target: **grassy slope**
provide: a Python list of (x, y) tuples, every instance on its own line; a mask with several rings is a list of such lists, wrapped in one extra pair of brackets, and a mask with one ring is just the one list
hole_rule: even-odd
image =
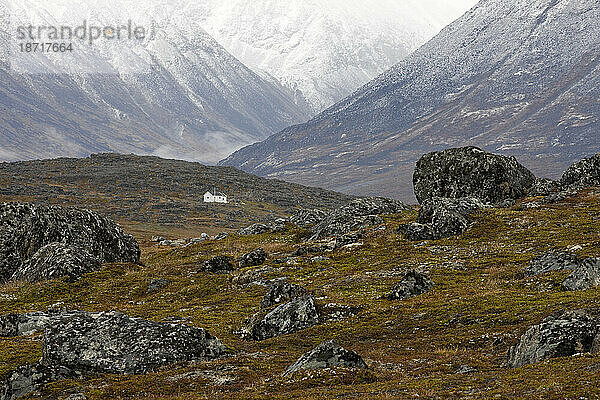
[[(220, 361), (171, 366), (144, 376), (100, 376), (84, 381), (66, 381), (54, 383), (30, 398), (65, 398), (69, 393), (83, 391), (91, 399), (265, 399), (362, 397), (375, 399), (420, 398), (593, 398), (600, 396), (600, 386), (596, 384), (600, 363), (600, 356), (585, 355), (556, 360), (512, 370), (503, 366), (508, 349), (528, 327), (554, 311), (570, 308), (600, 306), (599, 289), (564, 293), (559, 286), (566, 273), (524, 278), (521, 272), (531, 258), (553, 247), (584, 246), (576, 252), (583, 256), (600, 256), (600, 207), (598, 194), (587, 194), (565, 203), (530, 210), (502, 209), (487, 210), (477, 215), (475, 227), (460, 237), (414, 245), (393, 232), (397, 225), (415, 218), (414, 212), (387, 217), (386, 230), (370, 230), (363, 246), (352, 251), (342, 250), (326, 255), (332, 259), (313, 264), (308, 256), (296, 265), (253, 268), (265, 278), (285, 277), (314, 291), (320, 305), (332, 302), (361, 308), (356, 316), (262, 342), (244, 342), (234, 333), (258, 308), (265, 288), (239, 285), (228, 276), (197, 273), (198, 263), (216, 254), (238, 255), (262, 245), (270, 254), (291, 252), (302, 240), (303, 232), (297, 231), (203, 243), (182, 249), (143, 247), (143, 266), (113, 264), (70, 285), (59, 281), (34, 285), (11, 285), (0, 288), (0, 313), (40, 310), (62, 300), (68, 307), (93, 311), (114, 309), (157, 321), (176, 316), (188, 318), (190, 324), (207, 328), (237, 353)], [(371, 367), (368, 371), (309, 372), (283, 379), (280, 375), (299, 355), (329, 338), (336, 338), (345, 347), (359, 352)], [(389, 291), (407, 269), (417, 267), (427, 270), (437, 285), (432, 292), (405, 302), (378, 299)], [(41, 345), (36, 338), (3, 339), (0, 348), (0, 376), (24, 362), (33, 362), (41, 356)], [(151, 278), (164, 277), (174, 281), (170, 287), (149, 295), (144, 292)], [(460, 365), (476, 366), (478, 373), (455, 374)]]

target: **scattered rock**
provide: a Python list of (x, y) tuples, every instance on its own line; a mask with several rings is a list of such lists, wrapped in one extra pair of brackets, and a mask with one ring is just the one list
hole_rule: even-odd
[(577, 267), (565, 280), (562, 284), (563, 288), (570, 291), (585, 290), (600, 285), (600, 258), (592, 258), (580, 261)]
[(478, 372), (478, 370), (477, 368), (466, 365), (462, 365), (457, 369), (455, 373), (458, 374), (469, 374)]
[(521, 198), (527, 195), (535, 182), (535, 176), (526, 168), (519, 163), (515, 158), (492, 154), (475, 147), (462, 147), (426, 154), (417, 162), (413, 178), (415, 194), (419, 203), (434, 197), (451, 198), (459, 198), (470, 197), (478, 199), (483, 202), (495, 204), (504, 200)]
[(229, 235), (229, 234), (225, 232), (221, 232), (223, 233), (220, 233), (214, 237), (214, 240), (222, 240), (226, 239)]
[(100, 263), (123, 262), (139, 263), (140, 251), (138, 244), (132, 236), (124, 233), (118, 225), (108, 219), (88, 210), (83, 210), (53, 206), (40, 206), (28, 203), (4, 203), (0, 205), (0, 282), (4, 282), (11, 278), (14, 273), (41, 248), (49, 244), (58, 242), (84, 249)]
[(437, 240), (453, 236), (459, 235), (467, 231), (471, 223), (469, 215), (479, 210), (488, 207), (476, 198), (463, 198), (455, 199), (434, 197), (429, 199), (424, 200), (416, 222), (408, 224), (402, 225), (398, 228), (397, 232), (405, 235), (407, 239), (412, 241), (433, 240)]
[(319, 317), (312, 296), (305, 296), (278, 306), (267, 314), (261, 319), (251, 325), (248, 332), (245, 336), (258, 341), (291, 333), (314, 326), (319, 323)]
[(161, 242), (166, 240), (167, 239), (161, 236), (153, 236), (151, 240), (151, 241), (156, 243)]
[(427, 292), (434, 287), (434, 282), (426, 275), (413, 270), (407, 272), (401, 281), (392, 291), (387, 297), (390, 300), (402, 300), (417, 296)]
[(350, 245), (357, 244), (363, 239), (364, 235), (362, 231), (350, 233), (338, 236), (334, 238), (327, 244), (326, 248), (331, 251)]
[(579, 265), (579, 261), (576, 255), (570, 252), (559, 250), (551, 250), (533, 259), (525, 269), (524, 272), (526, 276), (531, 276), (545, 273), (553, 271), (574, 270)]
[(320, 256), (315, 256), (310, 259), (312, 263), (313, 262), (321, 262), (329, 260), (329, 258), (328, 257)]
[(294, 252), (289, 255), (292, 257), (305, 256), (305, 255), (317, 253), (321, 252), (325, 250), (322, 246), (302, 246), (297, 248)]
[(82, 393), (78, 393), (76, 394), (72, 394), (65, 399), (66, 400), (87, 400), (87, 397)]
[(560, 183), (550, 179), (544, 178), (536, 178), (528, 193), (529, 196), (548, 196), (559, 191), (561, 186), (560, 187)]
[(7, 376), (4, 382), (0, 396), (0, 400), (15, 400), (28, 394), (36, 390), (40, 387), (48, 383), (64, 379), (73, 379), (79, 377), (76, 373), (70, 369), (58, 366), (48, 366), (41, 363), (36, 365), (25, 365), (18, 368)]
[(285, 219), (278, 219), (273, 222), (267, 224), (257, 223), (249, 226), (245, 228), (240, 229), (237, 233), (241, 236), (256, 235), (260, 234), (269, 233), (280, 232), (285, 230)]
[(320, 210), (316, 209), (310, 210), (303, 209), (298, 211), (288, 219), (290, 223), (300, 227), (305, 228), (316, 225), (326, 218), (327, 214), (325, 211)]
[(258, 248), (242, 256), (240, 260), (239, 259), (239, 264), (240, 268), (244, 268), (249, 267), (262, 265), (267, 259), (267, 254), (264, 249)]
[(339, 236), (371, 226), (377, 225), (383, 223), (382, 218), (378, 215), (387, 214), (396, 214), (411, 208), (399, 201), (382, 198), (362, 198), (354, 200), (343, 206), (333, 211), (323, 220), (312, 228), (313, 235), (310, 240), (318, 240), (328, 237)]
[(333, 367), (364, 368), (368, 368), (361, 356), (355, 352), (347, 350), (342, 347), (334, 340), (330, 340), (322, 343), (312, 350), (306, 353), (287, 369), (283, 375), (288, 376), (299, 370), (322, 369)]
[(90, 273), (101, 269), (101, 263), (93, 256), (83, 249), (78, 247), (57, 242), (46, 245), (41, 248), (29, 259), (22, 264), (15, 272), (10, 279), (11, 281), (37, 282), (62, 278), (66, 277), (69, 282), (74, 282), (81, 278), (84, 274)]
[(306, 294), (306, 289), (302, 288), (301, 286), (289, 283), (283, 280), (278, 280), (271, 284), (268, 289), (261, 302), (261, 308), (268, 308), (274, 305), (287, 302), (303, 296)]
[(171, 281), (161, 278), (157, 278), (159, 279), (153, 279), (148, 286), (147, 291), (145, 292), (150, 293), (155, 292), (167, 287), (171, 284)]
[(580, 189), (593, 186), (600, 186), (600, 153), (599, 153), (589, 158), (586, 158), (574, 164), (566, 170), (561, 179), (560, 182), (564, 189)]
[(26, 336), (41, 332), (46, 328), (50, 321), (51, 315), (43, 312), (32, 312), (34, 313), (20, 314), (8, 314), (0, 316), (0, 337), (9, 337)]
[(230, 272), (234, 270), (233, 259), (232, 257), (224, 256), (216, 256), (204, 262), (202, 268), (204, 271), (214, 273), (226, 273)]
[(590, 352), (595, 338), (600, 328), (600, 322), (597, 311), (591, 310), (576, 310), (553, 314), (546, 318), (540, 324), (530, 327), (520, 339), (519, 343), (509, 350), (508, 365), (513, 368), (542, 361), (551, 358), (571, 356), (575, 354)]

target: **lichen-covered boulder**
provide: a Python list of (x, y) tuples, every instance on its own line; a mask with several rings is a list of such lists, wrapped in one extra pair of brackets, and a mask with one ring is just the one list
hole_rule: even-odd
[(304, 296), (277, 307), (260, 319), (251, 325), (246, 336), (251, 339), (258, 341), (291, 333), (314, 326), (319, 323), (319, 316), (312, 296)]
[(383, 219), (379, 215), (399, 213), (406, 210), (410, 210), (410, 207), (399, 201), (383, 198), (361, 198), (352, 201), (341, 207), (329, 213), (328, 216), (312, 228), (312, 235), (311, 240), (318, 240), (323, 238), (343, 235), (355, 231), (383, 223)]
[(40, 364), (34, 365), (24, 365), (11, 372), (4, 380), (0, 394), (0, 400), (16, 400), (36, 390), (40, 387), (48, 383), (63, 379), (75, 379), (79, 375), (67, 368), (56, 366), (51, 366)]
[(240, 258), (239, 263), (240, 268), (244, 268), (249, 267), (262, 265), (267, 259), (267, 254), (264, 249), (258, 248), (244, 255)]
[(202, 265), (202, 270), (213, 273), (226, 273), (230, 272), (234, 270), (233, 258), (228, 256), (216, 256), (206, 261)]
[(49, 366), (61, 366), (80, 373), (138, 374), (152, 371), (159, 367), (178, 362), (211, 359), (224, 355), (227, 351), (226, 347), (216, 338), (210, 335), (205, 329), (176, 324), (160, 323), (130, 317), (124, 314), (113, 312), (92, 313), (78, 312), (59, 316), (47, 327), (44, 335), (42, 364)]
[(31, 258), (27, 260), (15, 271), (10, 280), (14, 281), (35, 282), (50, 280), (66, 277), (69, 282), (75, 282), (85, 274), (99, 270), (101, 267), (101, 263), (84, 249), (63, 243), (51, 243), (40, 248)]
[(585, 290), (600, 285), (600, 258), (591, 258), (580, 261), (576, 268), (565, 280), (562, 284), (562, 287), (566, 290), (574, 291), (581, 290)]
[(297, 298), (304, 296), (306, 293), (306, 289), (298, 285), (289, 283), (289, 282), (283, 280), (279, 280), (269, 285), (268, 289), (261, 302), (261, 308), (268, 308), (278, 304), (285, 303)]
[(583, 159), (568, 168), (563, 175), (560, 181), (561, 185), (566, 189), (568, 188), (577, 189), (593, 186), (600, 186), (600, 153), (599, 153), (591, 157)]
[(509, 349), (508, 365), (513, 368), (542, 361), (551, 358), (571, 356), (578, 353), (585, 353), (591, 351), (596, 337), (600, 329), (600, 321), (597, 310), (576, 310), (550, 315), (539, 324), (531, 327), (522, 335), (518, 344)]
[(553, 271), (572, 270), (576, 269), (579, 265), (579, 261), (576, 255), (570, 252), (559, 250), (551, 250), (533, 259), (525, 269), (524, 272), (526, 276), (531, 276), (545, 273)]
[(118, 225), (104, 217), (91, 211), (53, 206), (41, 206), (28, 203), (13, 202), (0, 204), (0, 282), (5, 282), (44, 246), (53, 243), (62, 243), (83, 249), (101, 263), (122, 262), (139, 262), (140, 250), (137, 242), (132, 236), (124, 233)]
[(420, 203), (432, 197), (455, 198), (474, 197), (486, 203), (495, 204), (507, 199), (515, 199), (525, 197), (534, 183), (536, 178), (529, 170), (519, 163), (515, 158), (492, 154), (475, 147), (462, 147), (426, 154), (417, 162), (413, 178), (415, 196)]
[(408, 240), (414, 241), (425, 240), (436, 240), (453, 236), (459, 235), (467, 231), (471, 223), (469, 216), (476, 211), (488, 207), (477, 198), (462, 198), (456, 199), (435, 197), (424, 200), (419, 212), (418, 217), (416, 222), (402, 225), (398, 228), (398, 232), (404, 234)]
[(434, 286), (434, 282), (426, 275), (412, 269), (411, 271), (407, 272), (399, 284), (394, 287), (390, 294), (386, 297), (391, 300), (403, 300), (423, 294), (431, 290)]
[(312, 350), (306, 353), (287, 369), (283, 375), (286, 376), (290, 375), (297, 371), (313, 369), (321, 369), (335, 367), (360, 368), (367, 368), (367, 365), (359, 354), (353, 351), (347, 350), (342, 347), (334, 340), (330, 340), (322, 343)]

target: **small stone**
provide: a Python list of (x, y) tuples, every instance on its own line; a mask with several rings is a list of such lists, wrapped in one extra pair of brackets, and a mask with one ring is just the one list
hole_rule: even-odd
[(165, 288), (171, 284), (171, 281), (161, 278), (157, 278), (159, 279), (153, 279), (148, 286), (147, 291), (145, 292), (150, 293), (161, 290), (161, 289)]
[(262, 248), (258, 248), (242, 256), (240, 260), (239, 259), (239, 264), (240, 268), (252, 267), (262, 265), (266, 261), (267, 257), (267, 253)]
[(204, 262), (202, 267), (204, 271), (214, 273), (226, 273), (230, 272), (234, 270), (233, 259), (232, 257), (224, 256), (216, 256)]
[(291, 301), (285, 304), (280, 305), (266, 315), (251, 326), (247, 335), (249, 338), (258, 341), (291, 333), (314, 326), (319, 323), (319, 316), (312, 296), (305, 296)]
[(334, 367), (361, 368), (368, 368), (366, 364), (359, 354), (353, 351), (346, 350), (342, 347), (334, 340), (330, 340), (322, 343), (312, 350), (306, 353), (302, 356), (286, 370), (283, 376), (288, 376), (297, 371), (315, 369), (322, 369)]
[(424, 274), (411, 270), (404, 277), (401, 281), (392, 291), (387, 297), (390, 300), (402, 300), (417, 296), (427, 292), (434, 287), (434, 283)]

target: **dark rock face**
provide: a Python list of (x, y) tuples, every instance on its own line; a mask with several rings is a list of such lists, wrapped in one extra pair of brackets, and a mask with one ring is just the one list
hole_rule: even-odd
[(577, 267), (565, 280), (562, 284), (562, 287), (567, 290), (573, 291), (580, 290), (585, 290), (600, 285), (600, 258), (592, 258), (581, 261)]
[(289, 218), (289, 222), (293, 224), (302, 228), (305, 228), (316, 225), (326, 218), (327, 214), (325, 211), (320, 210), (316, 209), (310, 210), (303, 209), (298, 211), (293, 215)]
[(417, 163), (413, 178), (415, 195), (420, 203), (433, 197), (457, 198), (472, 197), (487, 203), (497, 203), (507, 199), (513, 199), (525, 197), (535, 182), (535, 176), (514, 158), (489, 153), (475, 147), (463, 147), (430, 153), (423, 156)]
[(589, 158), (586, 158), (574, 164), (565, 171), (560, 182), (564, 188), (583, 188), (593, 186), (600, 186), (600, 153), (599, 153)]
[(258, 341), (291, 333), (316, 325), (319, 321), (319, 317), (312, 296), (305, 296), (279, 306), (270, 312), (250, 327), (248, 337)]
[(49, 244), (58, 242), (84, 249), (93, 257), (101, 263), (118, 262), (139, 262), (140, 252), (139, 246), (133, 237), (124, 233), (117, 224), (91, 211), (53, 206), (38, 206), (27, 203), (2, 203), (0, 207), (0, 282), (6, 281), (43, 247)]
[(226, 273), (230, 272), (234, 270), (233, 259), (232, 257), (224, 256), (217, 256), (208, 260), (203, 263), (203, 270), (208, 272), (217, 273)]
[(56, 322), (49, 325), (44, 336), (42, 364), (50, 366), (61, 366), (82, 373), (103, 373), (130, 374), (147, 373), (161, 366), (178, 362), (216, 358), (226, 353), (226, 347), (216, 338), (203, 329), (181, 325), (160, 323), (134, 318), (117, 312), (93, 313), (79, 312), (57, 317)]
[(24, 262), (18, 270), (12, 275), (11, 280), (16, 281), (36, 282), (67, 277), (68, 281), (72, 282), (76, 281), (85, 274), (99, 270), (101, 267), (101, 263), (84, 249), (62, 243), (51, 243), (40, 248), (31, 258)]
[(297, 298), (304, 296), (307, 290), (298, 285), (292, 284), (282, 280), (278, 280), (269, 287), (261, 302), (261, 308), (268, 308), (274, 305), (291, 301)]
[(434, 197), (423, 202), (416, 222), (408, 224), (402, 225), (398, 228), (398, 232), (404, 234), (408, 240), (416, 241), (421, 240), (436, 240), (448, 237), (459, 235), (467, 231), (470, 225), (469, 215), (487, 206), (479, 200), (474, 198), (463, 198), (455, 199)]
[(41, 364), (36, 365), (25, 365), (20, 367), (11, 373), (4, 381), (3, 387), (0, 396), (0, 400), (15, 400), (32, 392), (45, 384), (62, 379), (69, 379), (78, 378), (75, 372), (63, 367), (48, 366)]
[(426, 275), (413, 270), (411, 270), (404, 276), (402, 280), (392, 291), (387, 297), (390, 300), (402, 300), (417, 296), (427, 292), (434, 287), (434, 282)]
[(267, 253), (262, 248), (258, 248), (242, 256), (239, 262), (240, 269), (241, 268), (256, 266), (261, 265), (266, 261), (267, 257)]
[(541, 274), (553, 271), (572, 270), (576, 269), (579, 264), (579, 260), (575, 254), (569, 252), (558, 250), (552, 250), (533, 259), (524, 271), (525, 275), (530, 276)]
[(306, 353), (287, 369), (283, 375), (288, 376), (299, 370), (316, 369), (321, 369), (333, 367), (363, 368), (367, 368), (366, 364), (359, 354), (353, 351), (346, 350), (342, 347), (334, 340), (330, 340), (322, 343), (312, 350)]
[(583, 310), (575, 310), (552, 315), (543, 320), (541, 324), (530, 327), (521, 338), (518, 344), (509, 350), (508, 365), (513, 368), (542, 361), (550, 358), (571, 356), (578, 353), (590, 352), (600, 327), (600, 322), (597, 311)]
[(382, 198), (363, 198), (354, 200), (343, 206), (333, 211), (323, 220), (312, 228), (313, 235), (311, 240), (316, 240), (345, 234), (371, 226), (383, 223), (383, 219), (378, 215), (387, 214), (396, 214), (411, 208), (399, 201)]

